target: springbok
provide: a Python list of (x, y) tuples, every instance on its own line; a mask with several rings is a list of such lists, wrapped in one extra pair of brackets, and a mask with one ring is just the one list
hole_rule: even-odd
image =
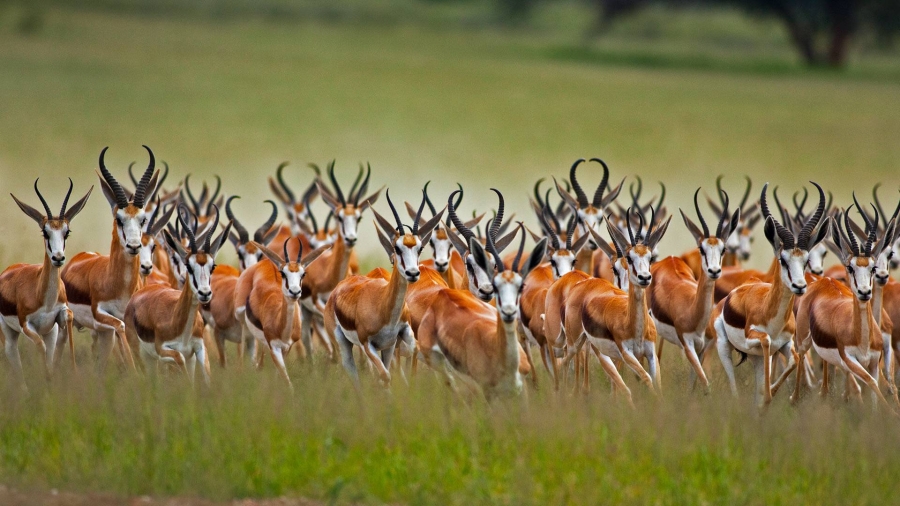
[(384, 385), (389, 386), (391, 380), (390, 365), (398, 339), (407, 355), (414, 351), (414, 341), (405, 300), (408, 284), (417, 282), (420, 275), (418, 260), (423, 244), (428, 243), (432, 232), (441, 220), (443, 209), (422, 225), (419, 221), (426, 203), (423, 189), (423, 197), (409, 234), (404, 232), (404, 226), (387, 192), (387, 201), (396, 222), (396, 227), (372, 209), (380, 228), (376, 227), (379, 239), (392, 264), (392, 271), (387, 279), (375, 273), (365, 276), (351, 276), (340, 282), (330, 295), (324, 311), (325, 330), (330, 338), (338, 343), (344, 367), (357, 385), (359, 380), (352, 352), (354, 346), (360, 346)]
[(175, 205), (172, 205), (166, 210), (162, 208), (161, 204), (157, 203), (153, 210), (149, 212), (150, 216), (148, 221), (142, 228), (142, 235), (141, 240), (142, 246), (139, 254), (140, 274), (145, 284), (156, 282), (169, 282), (169, 269), (160, 269), (156, 276), (153, 276), (158, 261), (157, 254), (157, 242), (159, 237), (159, 233), (166, 227), (175, 209)]
[[(628, 239), (607, 219), (607, 229), (621, 257), (626, 258), (629, 266), (629, 287), (628, 292), (619, 289), (606, 280), (591, 278), (574, 285), (565, 302), (564, 325), (567, 343), (563, 366), (578, 353), (583, 344), (587, 341), (618, 391), (622, 391), (631, 404), (631, 393), (612, 361), (621, 360), (657, 395), (660, 389), (659, 369), (656, 353), (656, 330), (648, 311), (645, 291), (651, 285), (652, 277), (650, 269), (652, 252), (665, 233), (671, 220), (671, 216), (656, 228), (648, 228), (642, 239), (637, 239), (630, 226), (631, 220), (627, 220)], [(645, 370), (640, 362), (640, 358), (647, 359), (649, 371)]]
[(139, 254), (142, 247), (142, 228), (148, 220), (145, 210), (145, 196), (155, 191), (158, 172), (154, 172), (155, 158), (149, 147), (145, 146), (150, 158), (149, 163), (130, 201), (122, 187), (107, 169), (103, 161), (107, 147), (102, 150), (99, 159), (101, 189), (110, 206), (114, 219), (109, 256), (90, 252), (79, 253), (62, 269), (61, 276), (65, 286), (69, 308), (73, 311), (76, 327), (90, 329), (94, 340), (93, 348), (98, 367), (103, 370), (114, 342), (119, 344), (118, 350), (127, 364), (134, 370), (135, 365), (132, 353), (128, 348), (122, 318), (129, 300), (141, 285)]
[(733, 394), (737, 397), (737, 389), (731, 357), (731, 350), (737, 350), (744, 356), (749, 355), (756, 371), (756, 393), (758, 406), (763, 407), (771, 402), (771, 364), (772, 354), (780, 352), (789, 359), (788, 369), (793, 367), (792, 340), (795, 329), (795, 320), (792, 310), (794, 295), (804, 295), (808, 285), (804, 274), (810, 249), (823, 240), (828, 231), (827, 226), (829, 218), (822, 220), (825, 209), (825, 193), (817, 183), (812, 183), (819, 190), (819, 203), (816, 210), (803, 226), (796, 237), (771, 215), (766, 199), (768, 183), (763, 188), (760, 200), (760, 210), (765, 221), (764, 232), (778, 262), (774, 267), (773, 282), (749, 282), (736, 288), (720, 303), (721, 309), (713, 324), (716, 334), (717, 350)]
[(211, 208), (215, 215), (213, 225), (199, 249), (195, 233), (198, 226), (189, 227), (185, 218), (188, 212), (187, 205), (180, 204), (178, 217), (189, 238), (189, 249), (185, 249), (168, 231), (164, 231), (166, 244), (180, 256), (187, 267), (188, 276), (181, 289), (160, 285), (151, 285), (138, 290), (127, 305), (124, 318), (126, 333), (131, 342), (138, 342), (140, 354), (147, 371), (156, 372), (156, 362), (172, 362), (193, 380), (195, 365), (199, 360), (206, 385), (210, 383), (209, 361), (203, 338), (204, 324), (198, 308), (202, 304), (207, 304), (214, 298), (210, 280), (215, 267), (215, 256), (227, 237), (233, 223), (228, 223), (223, 231), (215, 239), (211, 239), (219, 222), (217, 205), (213, 204)]
[(318, 187), (317, 182), (321, 172), (316, 165), (310, 165), (315, 171), (316, 177), (303, 193), (299, 200), (289, 185), (285, 182), (283, 172), (289, 162), (281, 162), (276, 171), (276, 178), (269, 177), (268, 181), (270, 189), (283, 206), (289, 221), (289, 226), (282, 238), (285, 242), (292, 236), (298, 236), (303, 232), (302, 226), (308, 218), (310, 213), (309, 205), (318, 194)]
[[(506, 269), (490, 233), (486, 237), (488, 250), (497, 272), (492, 277), (495, 294), (495, 309), (474, 297), (469, 291), (442, 289), (435, 294), (419, 325), (417, 339), (417, 347), (425, 362), (434, 369), (443, 373), (448, 385), (458, 392), (455, 377), (479, 389), (488, 400), (498, 396), (521, 393), (523, 384), (521, 374), (530, 372), (527, 362), (523, 363), (524, 352), (520, 346), (517, 331), (519, 310), (518, 305), (524, 277), (544, 259), (547, 240), (543, 239), (537, 244), (520, 272), (520, 263), (524, 249), (525, 234), (522, 230), (523, 237), (511, 269)], [(485, 257), (475, 253), (483, 249), (473, 237), (469, 242), (473, 257), (484, 263)], [(492, 266), (483, 263), (479, 267), (486, 271)]]
[[(883, 355), (885, 345), (879, 324), (876, 320), (871, 302), (873, 291), (874, 258), (889, 241), (877, 241), (875, 227), (871, 228), (861, 248), (850, 225), (849, 213), (845, 211), (838, 215), (831, 228), (833, 242), (841, 252), (841, 261), (847, 270), (849, 286), (829, 278), (822, 278), (812, 283), (801, 301), (797, 316), (794, 358), (799, 362), (811, 345), (825, 362), (844, 370), (847, 374), (848, 387), (856, 394), (860, 393), (856, 378), (862, 380), (872, 391), (874, 403), (880, 402), (892, 412), (878, 386), (879, 363)], [(800, 386), (805, 368), (799, 367), (793, 400), (799, 399)], [(889, 389), (896, 402), (897, 395), (892, 378), (887, 377)], [(846, 232), (840, 225), (841, 218), (846, 226)]]
[(670, 256), (652, 265), (650, 270), (654, 281), (647, 290), (651, 315), (659, 336), (682, 349), (694, 372), (708, 391), (709, 383), (702, 366), (700, 356), (707, 343), (705, 334), (713, 307), (714, 284), (722, 272), (723, 256), (726, 251), (726, 242), (740, 222), (740, 205), (731, 217), (728, 213), (728, 197), (725, 193), (718, 224), (713, 236), (699, 208), (698, 198), (700, 187), (694, 194), (695, 209), (702, 229), (680, 211), (686, 227), (694, 239), (701, 257), (700, 278), (695, 279), (688, 264), (678, 257)]
[[(66, 291), (60, 279), (60, 269), (65, 263), (65, 245), (70, 232), (70, 222), (84, 207), (94, 187), (68, 210), (67, 205), (74, 185), (71, 180), (59, 214), (54, 217), (45, 199), (39, 191), (37, 178), (33, 188), (44, 208), (44, 214), (10, 194), (22, 211), (39, 225), (44, 239), (44, 260), (42, 265), (21, 263), (9, 266), (0, 276), (0, 327), (4, 341), (6, 354), (16, 378), (25, 389), (25, 382), (18, 349), (18, 336), (23, 333), (34, 342), (42, 356), (46, 376), (49, 380), (55, 362), (67, 340), (71, 351), (73, 370), (75, 366), (73, 331), (73, 315), (67, 306)], [(60, 328), (63, 333), (58, 353), (56, 349)]]
[[(558, 193), (574, 211), (581, 235), (590, 236), (589, 230), (599, 231), (599, 226), (602, 221), (606, 207), (618, 197), (624, 182), (624, 178), (615, 189), (611, 189), (607, 195), (603, 194), (608, 189), (609, 169), (606, 163), (598, 158), (591, 158), (590, 161), (599, 163), (603, 168), (603, 176), (594, 194), (593, 199), (589, 202), (586, 194), (576, 178), (577, 167), (586, 160), (581, 157), (572, 164), (569, 174), (572, 188), (576, 194), (575, 199), (554, 180)], [(591, 237), (588, 241), (589, 248), (582, 250), (576, 261), (576, 269), (589, 274), (593, 273), (593, 253), (599, 246)]]
[[(264, 350), (269, 352), (278, 371), (289, 385), (292, 383), (285, 367), (284, 354), (288, 353), (295, 343), (301, 340), (298, 306), (302, 290), (302, 282), (308, 266), (331, 246), (325, 246), (317, 249), (302, 257), (302, 244), (298, 244), (298, 253), (294, 259), (288, 256), (288, 247), (286, 242), (283, 247), (284, 257), (260, 244), (254, 243), (254, 247), (258, 248), (268, 260), (253, 265), (242, 273), (235, 289), (235, 317), (241, 319), (243, 340), (254, 339), (264, 346)], [(263, 357), (259, 356), (257, 362), (258, 367)], [(242, 353), (244, 346), (240, 346), (238, 353)], [(306, 352), (312, 353), (307, 347)]]
[[(226, 215), (233, 225), (233, 230), (228, 236), (238, 255), (240, 270), (230, 266), (218, 266), (212, 275), (210, 284), (213, 291), (217, 296), (208, 303), (201, 305), (201, 313), (206, 324), (210, 326), (214, 334), (220, 365), (223, 369), (226, 365), (225, 342), (229, 341), (241, 345), (242, 339), (242, 324), (235, 318), (234, 299), (235, 290), (240, 273), (263, 259), (263, 253), (252, 244), (267, 244), (279, 229), (274, 225), (278, 212), (277, 205), (270, 200), (264, 201), (272, 206), (272, 212), (268, 219), (254, 232), (253, 243), (246, 228), (237, 220), (231, 208), (231, 203), (238, 196), (230, 196), (226, 202)], [(251, 345), (255, 340), (248, 340), (243, 346)]]

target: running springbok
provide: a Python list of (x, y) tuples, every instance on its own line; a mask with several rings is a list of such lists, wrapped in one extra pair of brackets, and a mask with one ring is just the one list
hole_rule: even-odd
[(414, 341), (405, 300), (408, 284), (418, 281), (420, 274), (418, 260), (423, 244), (428, 243), (432, 232), (441, 220), (443, 209), (422, 225), (420, 221), (426, 202), (423, 189), (423, 197), (409, 234), (404, 232), (404, 226), (387, 192), (386, 197), (397, 226), (392, 225), (373, 209), (378, 225), (376, 229), (381, 244), (388, 255), (392, 265), (390, 276), (386, 279), (376, 271), (366, 276), (351, 276), (340, 282), (331, 294), (325, 307), (324, 316), (325, 329), (331, 340), (338, 343), (344, 367), (357, 385), (359, 380), (352, 352), (355, 345), (363, 350), (384, 386), (389, 386), (391, 381), (390, 365), (398, 339), (401, 344), (401, 351), (410, 354), (414, 351)]
[(79, 253), (62, 269), (61, 276), (65, 286), (69, 308), (73, 311), (76, 327), (90, 329), (93, 337), (93, 348), (98, 367), (103, 370), (114, 344), (118, 343), (117, 349), (130, 368), (135, 369), (134, 360), (126, 340), (123, 318), (126, 307), (133, 294), (141, 286), (139, 253), (142, 248), (142, 227), (146, 225), (148, 218), (145, 211), (145, 197), (155, 190), (158, 171), (154, 173), (155, 159), (151, 149), (144, 145), (151, 159), (130, 201), (123, 188), (107, 169), (104, 162), (107, 146), (102, 150), (99, 159), (101, 189), (110, 206), (114, 221), (109, 256), (90, 252)]
[(826, 204), (825, 193), (817, 183), (812, 183), (819, 191), (819, 203), (814, 213), (804, 224), (796, 237), (771, 215), (766, 199), (768, 183), (763, 188), (760, 200), (760, 210), (765, 221), (764, 232), (778, 262), (774, 265), (773, 282), (751, 281), (736, 288), (720, 302), (721, 309), (713, 324), (716, 335), (717, 350), (733, 394), (738, 396), (731, 356), (732, 349), (744, 356), (749, 355), (756, 371), (756, 394), (758, 406), (763, 407), (771, 403), (771, 364), (774, 353), (780, 352), (789, 359), (788, 369), (794, 365), (794, 358), (791, 353), (795, 322), (792, 310), (794, 295), (804, 295), (807, 289), (807, 282), (804, 274), (811, 248), (823, 240), (828, 232), (829, 217), (822, 220)]
[[(234, 303), (235, 290), (240, 273), (263, 259), (263, 253), (251, 243), (248, 230), (237, 220), (231, 208), (231, 203), (238, 196), (230, 196), (226, 202), (226, 215), (233, 225), (233, 230), (228, 236), (238, 255), (240, 270), (226, 265), (218, 266), (212, 275), (210, 284), (213, 292), (217, 294), (209, 303), (201, 305), (201, 315), (213, 331), (219, 359), (219, 365), (224, 368), (226, 364), (225, 341), (242, 344), (242, 324), (235, 318)], [(277, 218), (278, 208), (274, 202), (268, 200), (264, 201), (272, 206), (272, 212), (268, 219), (254, 233), (253, 242), (266, 245), (279, 228), (274, 225)], [(256, 341), (249, 340), (244, 343), (245, 347)], [(240, 355), (244, 352), (242, 348)]]
[[(59, 214), (54, 217), (45, 199), (39, 191), (37, 178), (33, 188), (44, 208), (44, 214), (10, 194), (22, 211), (39, 225), (44, 239), (44, 261), (42, 265), (21, 263), (9, 266), (0, 276), (0, 329), (5, 342), (5, 351), (16, 378), (24, 390), (25, 384), (18, 348), (18, 336), (23, 333), (34, 342), (42, 356), (46, 376), (49, 381), (55, 361), (61, 356), (63, 347), (68, 340), (74, 370), (75, 366), (73, 331), (73, 315), (67, 306), (66, 291), (60, 279), (60, 269), (65, 261), (65, 244), (70, 232), (70, 222), (84, 207), (94, 187), (68, 210), (67, 206), (74, 185), (71, 180)], [(58, 335), (61, 328), (63, 333), (59, 350), (56, 350)]]
[[(599, 158), (591, 158), (590, 161), (599, 163), (603, 168), (603, 176), (594, 194), (593, 199), (589, 202), (586, 194), (576, 178), (577, 167), (586, 160), (581, 157), (572, 164), (569, 175), (572, 187), (576, 195), (575, 199), (554, 180), (558, 193), (574, 211), (581, 235), (590, 236), (589, 230), (599, 231), (599, 227), (603, 219), (606, 207), (618, 197), (624, 182), (624, 178), (615, 189), (611, 189), (607, 195), (603, 194), (608, 189), (609, 171), (607, 164)], [(598, 248), (598, 244), (591, 237), (588, 241), (589, 248), (582, 250), (576, 262), (576, 269), (591, 274), (593, 270), (593, 252)]]
[[(618, 391), (622, 391), (631, 404), (632, 395), (612, 360), (621, 360), (657, 395), (660, 389), (659, 368), (656, 353), (656, 330), (648, 312), (646, 290), (651, 285), (652, 277), (650, 268), (652, 252), (666, 232), (671, 220), (670, 216), (656, 228), (650, 227), (641, 239), (637, 239), (632, 231), (631, 220), (627, 218), (628, 239), (607, 219), (607, 230), (621, 256), (627, 259), (629, 270), (629, 288), (627, 293), (606, 280), (594, 278), (586, 279), (572, 288), (565, 302), (564, 325), (567, 343), (563, 366), (578, 353), (583, 344), (587, 341)], [(644, 369), (640, 362), (643, 357), (647, 360), (649, 371)], [(639, 212), (640, 228), (643, 231), (643, 219)]]
[[(253, 339), (262, 344), (265, 351), (269, 352), (278, 371), (291, 387), (291, 382), (285, 366), (284, 357), (296, 342), (301, 341), (298, 305), (302, 290), (302, 282), (308, 266), (331, 246), (321, 247), (302, 257), (302, 244), (298, 244), (298, 253), (294, 259), (289, 258), (287, 242), (283, 247), (283, 257), (262, 244), (254, 243), (255, 247), (261, 250), (268, 261), (262, 261), (250, 267), (241, 274), (235, 289), (235, 312), (242, 325), (242, 340)], [(262, 356), (258, 356), (257, 365), (261, 365)], [(240, 346), (239, 354), (245, 347)], [(306, 354), (312, 351), (307, 347)]]
[[(495, 294), (495, 309), (474, 297), (469, 291), (442, 289), (433, 295), (431, 302), (418, 327), (417, 348), (428, 365), (443, 374), (449, 386), (458, 392), (456, 377), (479, 389), (488, 400), (498, 396), (521, 393), (523, 384), (522, 374), (531, 372), (522, 359), (523, 352), (517, 334), (520, 295), (524, 277), (544, 259), (547, 240), (543, 239), (537, 244), (520, 270), (520, 263), (524, 249), (525, 234), (522, 230), (522, 239), (511, 269), (506, 269), (490, 233), (487, 234), (487, 247), (497, 271), (492, 278)], [(472, 252), (481, 248), (476, 239), (469, 239)], [(489, 265), (483, 264), (479, 267), (488, 271)]]
[(210, 384), (209, 362), (203, 338), (204, 324), (199, 312), (199, 306), (210, 302), (214, 298), (210, 282), (215, 266), (215, 257), (228, 235), (232, 222), (228, 223), (223, 231), (215, 239), (211, 239), (218, 225), (219, 217), (218, 207), (214, 203), (211, 208), (215, 215), (213, 225), (203, 241), (202, 247), (198, 248), (196, 233), (197, 225), (189, 227), (185, 218), (189, 212), (186, 205), (180, 203), (178, 217), (189, 238), (189, 249), (185, 249), (168, 231), (164, 231), (166, 244), (179, 255), (186, 266), (188, 275), (181, 289), (160, 285), (151, 285), (138, 290), (127, 305), (124, 318), (126, 333), (130, 341), (139, 343), (139, 352), (147, 371), (156, 372), (156, 361), (173, 363), (193, 380), (196, 363), (200, 362), (205, 383)]
[(739, 223), (741, 210), (740, 205), (730, 217), (727, 194), (723, 194), (723, 204), (715, 234), (711, 236), (709, 228), (700, 210), (698, 201), (699, 187), (694, 196), (695, 208), (701, 227), (697, 225), (680, 210), (685, 225), (696, 242), (701, 261), (700, 277), (696, 279), (687, 263), (679, 257), (670, 256), (652, 265), (650, 270), (655, 282), (648, 288), (650, 312), (658, 334), (669, 342), (681, 347), (694, 372), (708, 391), (709, 383), (701, 363), (700, 356), (707, 343), (705, 334), (713, 307), (714, 284), (722, 272), (723, 256), (726, 252), (726, 241), (732, 234)]
[[(878, 385), (879, 363), (883, 356), (885, 344), (879, 324), (876, 320), (872, 306), (874, 261), (888, 241), (877, 241), (875, 227), (871, 228), (861, 248), (850, 225), (849, 213), (845, 211), (838, 215), (831, 228), (833, 242), (841, 252), (841, 261), (847, 270), (849, 287), (831, 278), (822, 278), (812, 283), (806, 295), (802, 298), (797, 315), (795, 361), (799, 362), (812, 345), (824, 362), (844, 370), (847, 374), (848, 387), (857, 395), (861, 393), (855, 379), (861, 380), (872, 390), (873, 402), (880, 402), (892, 412)], [(800, 386), (805, 368), (799, 367), (793, 400), (799, 399)], [(887, 377), (890, 392), (896, 401), (897, 395), (892, 378)], [(846, 226), (846, 230), (839, 225), (842, 218)]]

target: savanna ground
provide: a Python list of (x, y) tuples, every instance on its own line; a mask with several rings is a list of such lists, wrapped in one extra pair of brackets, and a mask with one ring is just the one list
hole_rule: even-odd
[[(720, 14), (650, 12), (596, 44), (547, 28), (575, 16), (564, 9), (543, 14), (533, 32), (447, 27), (425, 16), (416, 23), (369, 23), (359, 20), (273, 22), (259, 19), (149, 16), (52, 8), (39, 32), (24, 36), (0, 22), (0, 175), (3, 189), (36, 204), (30, 185), (37, 176), (55, 208), (68, 175), (81, 193), (97, 181), (93, 173), (100, 148), (111, 145), (107, 164), (122, 179), (127, 162), (144, 162), (143, 142), (171, 164), (174, 177), (222, 175), (227, 193), (241, 194), (237, 212), (251, 225), (263, 219), (266, 177), (282, 159), (294, 161), (290, 179), (299, 188), (310, 180), (304, 162), (334, 159), (347, 180), (361, 159), (373, 162), (373, 185), (389, 184), (396, 199), (413, 199), (426, 179), (441, 197), (459, 180), (469, 191), (465, 208), (493, 206), (488, 187), (502, 188), (511, 207), (525, 214), (527, 192), (538, 177), (562, 175), (577, 156), (603, 156), (617, 178), (640, 173), (649, 189), (661, 178), (668, 184), (670, 208), (687, 205), (692, 191), (723, 173), (736, 194), (743, 174), (793, 190), (809, 178), (823, 183), (845, 204), (852, 189), (866, 195), (877, 180), (895, 190), (900, 149), (900, 64), (895, 55), (860, 53), (847, 73), (812, 73), (798, 68), (777, 27)], [(634, 380), (636, 411), (612, 399), (598, 369), (589, 395), (552, 395), (540, 369), (542, 388), (524, 403), (467, 406), (425, 370), (408, 386), (396, 380), (390, 396), (368, 382), (358, 398), (341, 370), (320, 359), (314, 366), (291, 363), (296, 392), (291, 395), (270, 368), (258, 373), (214, 369), (213, 387), (191, 389), (181, 376), (162, 377), (156, 382), (114, 371), (101, 379), (92, 372), (88, 336), (78, 335), (78, 374), (63, 363), (50, 386), (43, 381), (30, 343), (21, 344), (32, 393), (22, 396), (0, 375), (0, 484), (39, 494), (51, 489), (113, 497), (196, 497), (219, 501), (248, 497), (300, 496), (326, 502), (407, 503), (869, 503), (890, 501), (900, 467), (898, 422), (864, 407), (810, 398), (798, 408), (789, 408), (783, 391), (763, 417), (746, 402), (729, 398), (716, 357), (707, 361), (714, 385), (709, 397), (685, 392), (686, 366), (670, 346), (663, 360), (664, 399), (656, 402)], [(40, 260), (39, 233), (8, 199), (1, 199), (2, 264)], [(107, 250), (111, 223), (104, 199), (96, 194), (74, 224), (68, 251)], [(690, 243), (678, 221), (662, 243), (663, 254), (681, 253)], [(367, 266), (385, 264), (366, 225), (361, 242)], [(770, 254), (760, 238), (753, 265), (766, 265)], [(669, 38), (637, 37), (649, 28), (666, 32)], [(740, 367), (738, 376), (749, 384), (750, 367)], [(585, 187), (599, 177), (585, 169)]]

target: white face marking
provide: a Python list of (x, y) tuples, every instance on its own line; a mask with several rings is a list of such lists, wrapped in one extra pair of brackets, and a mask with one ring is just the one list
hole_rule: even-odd
[[(395, 249), (394, 254), (398, 269), (409, 283), (416, 282), (419, 278), (420, 274), (420, 270), (418, 266), (418, 259), (421, 248), (421, 242), (418, 237), (411, 235), (405, 235), (397, 238), (394, 244)], [(404, 244), (409, 237), (415, 240), (414, 246), (410, 247)]]
[[(587, 210), (578, 210), (577, 213), (581, 230), (583, 234), (590, 234), (589, 230), (592, 229), (596, 232), (600, 231), (599, 227), (600, 221), (600, 215), (596, 209), (590, 208)], [(591, 250), (595, 250), (598, 246), (591, 236), (587, 241)]]
[(873, 278), (875, 266), (872, 258), (864, 257), (853, 257), (847, 267), (848, 273), (848, 280), (851, 288), (858, 300), (864, 302), (870, 300), (872, 296)]
[(142, 238), (142, 247), (139, 253), (140, 269), (142, 275), (145, 276), (150, 275), (154, 266), (153, 259), (156, 246), (154, 237), (144, 234)]
[[(492, 280), (488, 273), (477, 264), (473, 256), (470, 254), (466, 256), (465, 262), (467, 267), (469, 282), (469, 288), (472, 293), (484, 301), (488, 301), (493, 297), (494, 291)], [(488, 263), (492, 274), (495, 267), (493, 259), (489, 255)]]
[(187, 269), (181, 256), (176, 252), (169, 251), (170, 267), (179, 288), (183, 287), (187, 274)]
[(652, 252), (648, 250), (643, 254), (639, 254), (632, 248), (626, 252), (626, 256), (629, 260), (630, 268), (629, 267), (630, 277), (629, 281), (637, 286), (644, 288), (650, 285), (652, 278), (650, 271)]
[(122, 210), (117, 209), (115, 214), (117, 233), (127, 255), (133, 256), (137, 255), (142, 247), (141, 238), (143, 234), (143, 228), (146, 224), (147, 219), (144, 211), (140, 210), (132, 217)]
[(187, 271), (190, 276), (190, 286), (196, 296), (201, 303), (207, 303), (212, 299), (211, 282), (211, 275), (214, 264), (211, 257), (207, 256), (205, 263), (201, 265), (197, 260), (196, 255), (191, 255), (186, 259)]
[(808, 261), (809, 253), (798, 248), (790, 250), (781, 250), (779, 253), (779, 260), (781, 264), (781, 280), (784, 286), (797, 295), (804, 295), (808, 286), (804, 276), (806, 265)]
[(45, 244), (45, 251), (54, 266), (59, 267), (63, 265), (66, 259), (65, 252), (65, 244), (69, 231), (68, 225), (64, 222), (56, 222), (62, 224), (58, 229), (49, 223), (45, 223), (42, 231)]
[(437, 238), (438, 229), (432, 235), (430, 242), (433, 252), (433, 257), (436, 270), (441, 273), (446, 272), (449, 267), (450, 259), (451, 257), (452, 245), (449, 239), (441, 239)]
[(550, 261), (555, 280), (574, 270), (575, 260), (575, 255), (564, 249), (553, 251), (550, 256)]
[(749, 230), (746, 231), (742, 230), (739, 235), (739, 246), (737, 252), (739, 257), (743, 262), (749, 259), (752, 249), (753, 237)]
[(305, 274), (305, 270), (301, 265), (294, 263), (289, 263), (281, 266), (280, 272), (282, 280), (282, 292), (285, 297), (296, 300), (300, 297), (302, 288), (302, 281)]
[(722, 257), (725, 250), (725, 246), (722, 241), (718, 240), (713, 244), (711, 239), (707, 238), (700, 242), (701, 262), (701, 266), (703, 270), (710, 279), (718, 279), (722, 271)]
[(344, 211), (347, 208), (339, 208), (334, 211), (334, 215), (338, 223), (338, 229), (345, 242), (350, 246), (353, 246), (358, 238), (358, 223), (361, 217), (361, 212), (359, 209), (355, 209), (348, 213)]
[(496, 294), (495, 303), (502, 319), (506, 323), (510, 323), (514, 322), (518, 314), (519, 297), (522, 285), (522, 277), (517, 273), (510, 271), (504, 271), (497, 274), (494, 278), (493, 283)]
[(883, 286), (889, 281), (890, 269), (894, 261), (894, 245), (887, 245), (875, 259), (875, 270), (874, 272), (875, 280), (878, 284)]
[(827, 248), (823, 243), (819, 243), (809, 250), (809, 257), (807, 265), (810, 272), (817, 275), (822, 275), (824, 271), (824, 260), (828, 252)]

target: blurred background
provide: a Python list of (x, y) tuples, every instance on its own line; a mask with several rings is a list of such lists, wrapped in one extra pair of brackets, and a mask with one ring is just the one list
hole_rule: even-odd
[[(852, 189), (868, 200), (873, 184), (882, 181), (884, 201), (898, 200), (900, 159), (900, 0), (84, 0), (0, 1), (0, 188), (39, 206), (30, 185), (37, 176), (52, 207), (58, 207), (70, 176), (79, 195), (96, 182), (97, 155), (108, 145), (107, 165), (120, 180), (127, 181), (126, 165), (146, 166), (145, 144), (172, 167), (169, 186), (190, 172), (195, 183), (221, 175), (225, 193), (242, 195), (234, 210), (249, 229), (265, 220), (266, 179), (281, 161), (291, 161), (285, 177), (299, 193), (314, 174), (305, 164), (336, 159), (339, 178), (349, 186), (361, 161), (373, 164), (372, 188), (388, 184), (396, 201), (417, 199), (419, 189), (429, 179), (434, 201), (443, 201), (458, 181), (467, 188), (464, 212), (496, 205), (488, 188), (499, 187), (518, 216), (532, 220), (526, 200), (536, 179), (549, 176), (566, 177), (569, 165), (578, 157), (602, 157), (610, 164), (613, 180), (641, 175), (647, 192), (657, 192), (659, 180), (667, 183), (669, 209), (687, 205), (696, 186), (713, 189), (716, 175), (725, 173), (724, 186), (739, 199), (745, 174), (753, 177), (755, 197), (765, 180), (781, 186), (786, 197), (811, 178), (834, 190), (838, 205), (847, 205)], [(6, 198), (0, 199), (0, 261), (40, 261), (39, 230)], [(70, 251), (108, 251), (111, 216), (98, 187), (93, 199), (74, 223)], [(679, 254), (692, 244), (679, 222), (662, 244), (663, 254)], [(363, 228), (361, 245), (370, 265), (384, 262), (370, 229)], [(596, 165), (583, 167), (580, 180), (591, 192), (601, 177)], [(768, 254), (754, 256), (753, 265), (768, 265)]]

